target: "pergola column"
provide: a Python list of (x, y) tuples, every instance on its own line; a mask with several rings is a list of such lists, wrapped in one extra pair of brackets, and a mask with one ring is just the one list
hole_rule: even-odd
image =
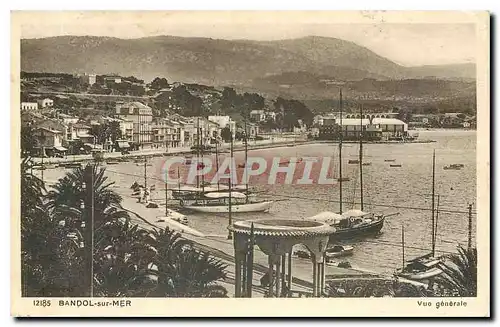
[(281, 293), (280, 297), (287, 297), (286, 286), (287, 286), (286, 281), (286, 270), (285, 272), (286, 266), (286, 254), (282, 254), (281, 257), (281, 276), (280, 274), (281, 282), (281, 289), (280, 291)]
[(288, 271), (287, 282), (290, 295), (291, 298), (292, 282), (292, 250), (289, 250), (291, 251), (287, 254), (288, 256)]
[(241, 252), (236, 250), (235, 255), (235, 297), (241, 297), (242, 283), (241, 264)]
[(269, 297), (274, 297), (273, 290), (274, 275), (273, 273), (274, 267), (273, 269), (274, 263), (272, 259), (272, 255), (268, 256), (269, 267), (268, 268), (268, 275), (269, 279), (268, 292)]
[(275, 280), (276, 278), (276, 284), (275, 286), (276, 290), (276, 297), (282, 297), (280, 296), (281, 288), (281, 262), (280, 257), (277, 257), (275, 261), (276, 261), (276, 275)]
[(254, 249), (253, 244), (250, 244), (248, 248), (248, 252), (246, 258), (246, 267), (247, 265), (246, 271), (247, 275), (246, 280), (246, 297), (252, 298), (253, 268), (253, 253)]

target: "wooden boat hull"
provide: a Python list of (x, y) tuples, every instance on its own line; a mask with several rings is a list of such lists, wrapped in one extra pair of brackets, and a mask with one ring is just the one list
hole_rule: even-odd
[[(251, 203), (235, 204), (231, 206), (232, 212), (233, 213), (259, 212), (269, 211), (274, 201), (262, 201), (264, 202)], [(214, 206), (206, 205), (196, 205), (193, 204), (189, 205), (184, 205), (184, 208), (194, 211), (208, 213), (228, 213), (229, 209), (228, 205), (212, 205)]]
[(436, 267), (435, 267), (428, 270), (420, 272), (399, 272), (396, 274), (397, 276), (411, 280), (420, 281), (429, 279), (437, 276), (441, 274), (442, 270)]
[(339, 241), (337, 240), (349, 239), (367, 236), (374, 235), (378, 234), (382, 228), (386, 217), (381, 218), (381, 219), (369, 224), (362, 226), (345, 229), (338, 229), (330, 236), (330, 240)]

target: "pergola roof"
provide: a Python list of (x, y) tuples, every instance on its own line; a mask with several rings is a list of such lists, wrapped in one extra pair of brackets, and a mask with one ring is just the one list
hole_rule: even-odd
[(236, 233), (250, 235), (251, 233), (251, 226), (254, 225), (254, 234), (257, 236), (269, 236), (282, 238), (291, 237), (310, 237), (330, 235), (334, 233), (336, 229), (323, 222), (285, 219), (261, 219), (259, 220), (251, 220), (234, 222), (233, 225), (228, 227), (228, 229)]

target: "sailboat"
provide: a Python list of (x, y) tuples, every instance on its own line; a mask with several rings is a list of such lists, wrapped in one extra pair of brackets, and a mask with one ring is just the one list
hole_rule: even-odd
[[(397, 270), (395, 274), (396, 276), (405, 278), (410, 280), (419, 281), (428, 280), (441, 274), (442, 270), (438, 267), (442, 260), (435, 257), (435, 247), (437, 231), (437, 224), (438, 212), (435, 213), (435, 150), (433, 156), (432, 181), (432, 223), (431, 246), (431, 252), (422, 256), (409, 260), (403, 263), (403, 267)], [(403, 231), (403, 252), (404, 250), (404, 229)], [(439, 195), (438, 197), (438, 208), (439, 206)]]
[[(244, 188), (244, 193), (235, 191), (232, 190), (233, 186), (230, 180), (227, 188), (227, 192), (223, 192), (220, 187), (223, 185), (218, 185), (216, 191), (207, 191), (202, 185), (202, 193), (198, 192), (196, 200), (187, 204), (181, 202), (181, 205), (185, 208), (189, 210), (208, 213), (226, 213), (238, 212), (242, 213), (251, 212), (264, 212), (269, 211), (274, 201), (257, 200), (253, 195), (251, 198), (248, 190), (248, 181), (246, 181)], [(245, 168), (247, 161), (247, 140), (245, 132)], [(231, 138), (231, 158), (233, 158), (233, 141)], [(236, 186), (237, 188), (241, 189), (241, 187)]]
[[(363, 130), (362, 117), (360, 122), (361, 128), (361, 134), (359, 140), (359, 157), (358, 161), (360, 174), (360, 209), (352, 209), (342, 213), (343, 198), (342, 183), (344, 180), (342, 176), (342, 143), (343, 139), (342, 116), (342, 90), (340, 90), (340, 123), (341, 129), (339, 141), (339, 205), (339, 213), (329, 212), (324, 212), (308, 218), (308, 220), (321, 221), (329, 224), (330, 226), (335, 227), (336, 231), (330, 236), (330, 242), (334, 243), (339, 240), (355, 238), (379, 233), (383, 226), (386, 216), (382, 214), (376, 214), (364, 211), (363, 186)], [(361, 117), (363, 116), (361, 106)]]

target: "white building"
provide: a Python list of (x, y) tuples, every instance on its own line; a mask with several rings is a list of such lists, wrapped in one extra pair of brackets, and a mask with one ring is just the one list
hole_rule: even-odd
[(45, 99), (38, 100), (38, 103), (41, 108), (53, 107), (54, 102), (53, 101), (52, 99), (48, 98), (43, 98)]
[(21, 110), (37, 110), (38, 108), (38, 103), (36, 102), (21, 102)]
[(227, 127), (232, 131), (233, 138), (235, 137), (236, 129), (236, 122), (232, 120), (230, 116), (209, 116), (208, 119), (210, 121), (218, 124), (219, 129), (223, 129)]
[(137, 143), (143, 145), (150, 146), (152, 142), (152, 127), (153, 115), (152, 108), (139, 102), (129, 102), (125, 103), (116, 103), (116, 116), (121, 119), (128, 122), (132, 122), (133, 126), (133, 141)]
[(346, 118), (341, 121), (337, 119), (337, 124), (342, 123), (342, 129), (345, 137), (351, 137), (355, 138), (359, 137), (362, 125), (363, 127), (365, 135), (371, 134), (373, 137), (378, 135), (383, 137), (396, 136), (401, 136), (407, 134), (408, 130), (408, 125), (404, 122), (398, 119), (392, 118)]

